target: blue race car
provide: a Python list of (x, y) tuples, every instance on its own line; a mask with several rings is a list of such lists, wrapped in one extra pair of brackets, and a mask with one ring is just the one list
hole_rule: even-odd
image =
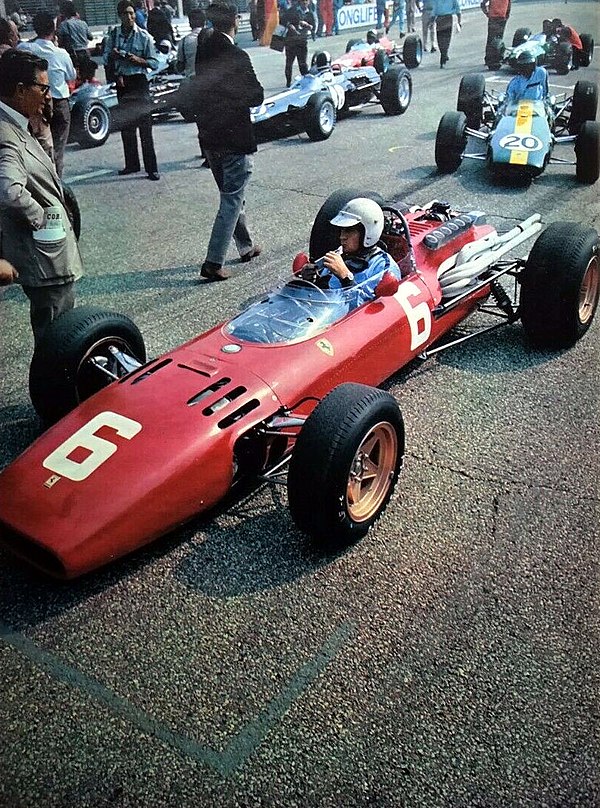
[(354, 109), (369, 103), (380, 103), (387, 115), (402, 115), (408, 108), (412, 95), (412, 80), (409, 71), (403, 66), (393, 65), (381, 76), (374, 67), (366, 66), (351, 68), (331, 64), (329, 54), (322, 52), (313, 56), (313, 65), (308, 74), (297, 78), (289, 89), (268, 98), (259, 106), (251, 109), (251, 118), (261, 136), (270, 135), (273, 129), (292, 129), (296, 131), (305, 131), (312, 141), (326, 140), (332, 134), (337, 118)]
[[(598, 99), (598, 89), (595, 83), (582, 80), (577, 82), (572, 95), (563, 94), (540, 101), (523, 101), (507, 104), (503, 95), (487, 90), (483, 74), (470, 74), (462, 77), (458, 93), (457, 112), (446, 112), (440, 120), (436, 136), (435, 153), (436, 165), (441, 172), (450, 173), (458, 169), (464, 157), (484, 161), (494, 174), (516, 179), (530, 179), (541, 174), (549, 163), (575, 165), (577, 181), (590, 184), (598, 180), (600, 172), (600, 125), (595, 121)], [(560, 144), (574, 144), (575, 161), (553, 156), (554, 147)], [(468, 150), (469, 138), (483, 142), (484, 149), (477, 151)]]

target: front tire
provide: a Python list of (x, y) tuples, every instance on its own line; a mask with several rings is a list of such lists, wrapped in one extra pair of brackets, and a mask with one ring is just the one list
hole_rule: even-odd
[(466, 127), (467, 121), (464, 112), (447, 112), (443, 116), (439, 124), (436, 136), (435, 151), (435, 160), (440, 173), (452, 173), (458, 169), (462, 161), (462, 157), (467, 141)]
[(321, 544), (330, 547), (344, 546), (364, 536), (385, 510), (394, 490), (402, 464), (405, 444), (404, 424), (400, 410), (394, 398), (387, 392), (360, 384), (343, 384), (330, 392), (317, 406), (305, 423), (296, 441), (288, 473), (288, 495), (291, 514), (297, 526)]
[(110, 110), (100, 101), (96, 99), (91, 99), (83, 103), (76, 105), (73, 111), (72, 125), (74, 133), (73, 138), (84, 148), (91, 148), (103, 145), (108, 138), (111, 128), (112, 119)]
[(335, 128), (336, 118), (336, 108), (332, 99), (327, 93), (315, 93), (309, 99), (306, 105), (304, 113), (304, 122), (305, 130), (310, 140), (315, 141), (322, 141), (328, 139)]
[(569, 118), (568, 128), (570, 135), (576, 135), (580, 131), (582, 124), (586, 121), (594, 121), (596, 117), (598, 101), (598, 86), (593, 82), (584, 80), (580, 80), (576, 83), (573, 94), (571, 110)]
[(592, 323), (597, 306), (600, 289), (600, 272), (598, 256), (598, 235), (593, 228), (573, 222), (551, 223), (539, 236), (533, 246), (521, 275), (521, 296), (519, 310), (524, 330), (529, 340), (535, 345), (542, 348), (562, 348), (571, 346), (586, 333)]
[(311, 230), (309, 246), (310, 259), (313, 261), (324, 256), (326, 252), (337, 249), (340, 245), (339, 236), (339, 228), (333, 226), (330, 222), (350, 200), (361, 197), (372, 199), (383, 206), (383, 199), (378, 193), (354, 188), (343, 188), (332, 193), (325, 201), (317, 213)]
[(403, 60), (406, 67), (410, 69), (416, 68), (421, 64), (423, 51), (422, 39), (417, 34), (410, 34), (405, 38), (403, 45)]
[(530, 28), (526, 27), (517, 28), (513, 36), (512, 45), (513, 48), (517, 47), (527, 41), (530, 37), (532, 32)]
[(482, 120), (483, 112), (483, 104), (485, 93), (485, 78), (483, 74), (478, 73), (474, 74), (467, 74), (461, 78), (458, 94), (457, 105), (457, 111), (465, 113), (467, 126), (473, 129), (479, 129)]
[(147, 359), (143, 337), (134, 322), (124, 315), (89, 306), (81, 306), (64, 313), (48, 327), (34, 352), (29, 372), (29, 391), (34, 408), (45, 424), (51, 424), (60, 419), (80, 403), (110, 383), (110, 377), (97, 368), (93, 360), (97, 361), (115, 375), (119, 375), (110, 347), (121, 351), (141, 364)]
[(592, 184), (596, 182), (600, 175), (600, 124), (594, 121), (585, 121), (581, 127), (575, 143), (576, 165), (576, 177), (579, 182), (587, 184)]
[(409, 106), (412, 96), (412, 77), (408, 70), (404, 67), (396, 65), (391, 67), (383, 76), (381, 81), (380, 100), (384, 111), (386, 115), (399, 115), (405, 113)]

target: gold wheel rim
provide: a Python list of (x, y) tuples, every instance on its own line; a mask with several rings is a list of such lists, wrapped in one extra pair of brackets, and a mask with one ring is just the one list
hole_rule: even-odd
[(594, 255), (590, 260), (586, 269), (579, 292), (579, 316), (580, 322), (586, 326), (593, 316), (595, 309), (598, 297), (600, 281), (600, 275), (597, 255)]
[(375, 516), (385, 500), (393, 481), (398, 453), (398, 440), (395, 430), (389, 422), (380, 422), (372, 427), (361, 443), (352, 461), (347, 483), (346, 502), (348, 513), (355, 522), (364, 522)]

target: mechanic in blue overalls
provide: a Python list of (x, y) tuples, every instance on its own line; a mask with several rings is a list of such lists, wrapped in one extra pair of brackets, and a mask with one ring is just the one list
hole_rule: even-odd
[(549, 93), (547, 72), (545, 68), (537, 65), (536, 58), (531, 52), (523, 52), (518, 55), (516, 68), (519, 74), (512, 78), (507, 87), (505, 100), (506, 104), (515, 103), (525, 100), (540, 100), (545, 101)]
[(389, 270), (396, 278), (401, 279), (401, 272), (395, 260), (378, 243), (383, 231), (384, 223), (383, 211), (378, 203), (368, 198), (355, 198), (347, 203), (329, 223), (340, 228), (340, 250), (328, 252), (314, 263), (306, 264), (301, 271), (301, 277), (314, 283), (321, 289), (347, 289), (351, 310), (375, 297), (375, 290), (384, 273)]

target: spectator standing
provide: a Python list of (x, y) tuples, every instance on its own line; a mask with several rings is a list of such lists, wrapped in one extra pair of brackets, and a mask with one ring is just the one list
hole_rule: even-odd
[(422, 18), (422, 36), (423, 48), (426, 53), (428, 49), (427, 45), (429, 40), (431, 44), (430, 52), (436, 52), (437, 48), (436, 47), (435, 26), (433, 14), (434, 0), (422, 0), (420, 7)]
[(154, 40), (155, 47), (158, 47), (161, 41), (169, 41), (173, 46), (175, 43), (174, 32), (170, 22), (162, 8), (156, 6), (148, 11), (147, 26), (147, 31)]
[(444, 68), (449, 58), (448, 54), (451, 40), (453, 23), (453, 15), (457, 16), (457, 30), (461, 31), (461, 11), (458, 0), (433, 0), (433, 12), (435, 19), (438, 45), (440, 52), (440, 68)]
[(406, 29), (407, 33), (412, 33), (416, 30), (415, 26), (416, 4), (416, 0), (406, 0)]
[[(199, 39), (209, 35), (209, 29), (205, 29), (206, 16), (204, 11), (198, 7), (190, 11), (188, 16), (191, 32), (181, 39), (178, 44), (177, 51), (177, 70), (188, 78), (194, 76), (196, 71), (196, 58)], [(201, 156), (204, 160), (203, 167), (209, 168), (208, 162), (204, 153), (200, 137), (200, 126), (197, 122), (198, 130), (198, 138)]]
[(389, 27), (385, 18), (386, 6), (386, 0), (376, 0), (376, 26), (377, 30), (381, 30), (382, 27), (385, 23), (386, 29)]
[(319, 6), (322, 23), (321, 35), (331, 36), (333, 32), (333, 0), (319, 0)]
[(88, 48), (89, 44), (93, 37), (88, 25), (84, 20), (80, 19), (74, 4), (71, 0), (66, 0), (60, 4), (61, 13), (64, 18), (58, 27), (58, 44), (68, 52), (76, 66), (82, 61), (89, 60)]
[(488, 19), (488, 25), (485, 55), (485, 64), (489, 67), (496, 66), (498, 60), (497, 53), (497, 49), (491, 50), (493, 41), (498, 39), (502, 40), (511, 9), (511, 0), (483, 0), (481, 4), (481, 9)]
[(168, 21), (170, 25), (175, 15), (175, 10), (172, 5), (164, 0), (158, 4)]
[(31, 52), (16, 49), (6, 52), (0, 60), (0, 224), (2, 257), (10, 263), (18, 273), (18, 280), (30, 301), (30, 317), (36, 345), (49, 324), (62, 313), (74, 306), (74, 282), (82, 274), (82, 264), (77, 241), (68, 217), (61, 182), (51, 161), (28, 131), (28, 121), (32, 115), (41, 115), (45, 97), (50, 89), (47, 62)]
[(398, 20), (399, 30), (399, 38), (403, 38), (405, 35), (405, 17), (406, 5), (405, 0), (393, 0), (392, 12), (392, 16), (390, 20), (388, 20), (385, 30), (386, 35), (388, 33), (396, 20)]
[(18, 29), (14, 21), (10, 19), (0, 18), (0, 56), (7, 50), (17, 47), (20, 39)]
[(34, 40), (19, 43), (19, 49), (30, 51), (47, 62), (50, 88), (50, 93), (52, 100), (52, 111), (50, 122), (54, 152), (54, 160), (58, 176), (62, 178), (64, 162), (64, 155), (69, 133), (71, 117), (69, 102), (70, 92), (67, 82), (76, 80), (77, 74), (72, 60), (66, 50), (57, 46), (54, 42), (56, 36), (55, 21), (51, 14), (47, 12), (38, 12), (35, 16), (33, 22), (34, 29), (37, 35)]
[(344, 0), (334, 0), (333, 5), (333, 22), (332, 35), (338, 35), (339, 31), (339, 26), (338, 13), (344, 6)]
[(140, 172), (140, 164), (137, 137), (137, 131), (139, 127), (144, 167), (150, 180), (160, 180), (152, 133), (151, 102), (146, 69), (155, 69), (158, 63), (154, 46), (150, 33), (139, 28), (135, 23), (135, 11), (129, 0), (120, 0), (117, 7), (117, 12), (121, 20), (121, 26), (115, 27), (106, 39), (103, 60), (105, 65), (114, 61), (118, 102), (126, 122), (121, 132), (124, 153), (125, 165), (118, 173), (124, 175)]
[(207, 16), (213, 27), (213, 34), (198, 41), (196, 68), (198, 96), (201, 100), (200, 136), (216, 183), (220, 193), (220, 204), (212, 229), (205, 260), (199, 273), (208, 281), (226, 280), (230, 275), (223, 267), (232, 237), (242, 261), (246, 262), (259, 255), (261, 250), (253, 241), (247, 227), (245, 213), (245, 192), (253, 167), (253, 154), (256, 150), (256, 143), (249, 109), (264, 101), (264, 91), (255, 74), (248, 54), (235, 45), (234, 38), (238, 28), (239, 18), (236, 4), (213, 3), (208, 7)]
[(146, 0), (135, 0), (135, 21), (137, 26), (145, 31), (147, 28), (148, 12), (146, 2)]
[(297, 60), (299, 69), (302, 75), (306, 75), (308, 71), (307, 57), (308, 53), (308, 37), (312, 35), (314, 28), (314, 17), (309, 7), (309, 0), (299, 0), (299, 4), (291, 8), (286, 12), (283, 23), (287, 29), (287, 34), (285, 38), (285, 69), (286, 87), (290, 87), (292, 79), (292, 69), (294, 61)]

